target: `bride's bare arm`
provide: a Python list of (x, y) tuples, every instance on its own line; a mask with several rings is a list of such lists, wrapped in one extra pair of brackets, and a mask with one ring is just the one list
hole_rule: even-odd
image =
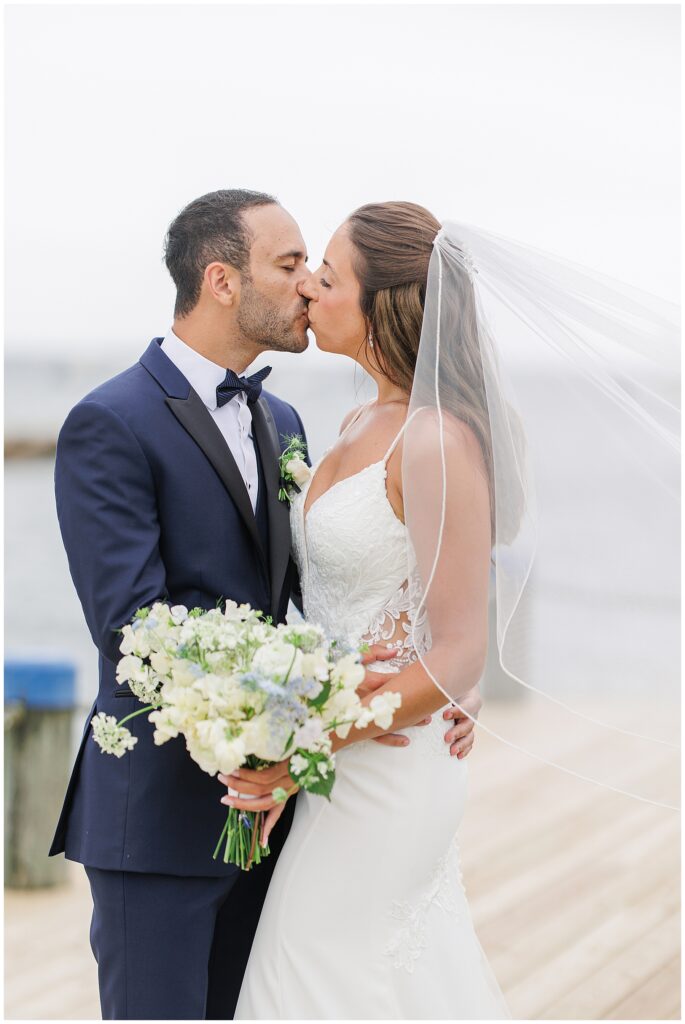
[[(413, 663), (385, 681), (362, 701), (368, 705), (374, 695), (389, 691), (400, 692), (403, 704), (395, 713), (392, 725), (394, 731), (415, 725), (419, 719), (462, 695), (465, 709), (475, 717), (482, 703), (477, 685), (483, 671), (487, 645), (487, 613), (491, 546), (489, 488), (481, 450), (475, 434), (468, 426), (448, 414), (439, 429), (433, 414), (428, 414), (412, 427), (411, 443), (403, 463), (404, 473), (411, 473), (412, 495), (421, 495), (421, 504), (410, 509), (410, 531), (422, 579), (433, 578), (425, 599), (433, 645), (423, 659), (429, 671), (420, 663)], [(445, 512), (439, 560), (433, 565), (441, 514), (443, 455), (436, 430), (442, 429), (445, 473)], [(364, 730), (352, 729), (346, 740), (334, 740), (335, 749), (382, 734), (381, 728), (371, 725)], [(470, 732), (471, 721), (464, 715), (460, 727), (449, 730), (449, 741), (457, 741)], [(396, 466), (392, 481), (401, 499), (402, 483)], [(392, 641), (403, 634), (402, 623), (398, 620)], [(450, 711), (450, 718), (461, 714), (458, 709)]]

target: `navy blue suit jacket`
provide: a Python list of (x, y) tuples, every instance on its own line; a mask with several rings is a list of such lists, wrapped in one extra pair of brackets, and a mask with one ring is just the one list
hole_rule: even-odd
[(209, 609), (222, 597), (248, 603), (282, 622), (291, 594), (297, 594), (297, 573), (290, 557), (289, 506), (278, 501), (279, 463), (284, 434), (305, 433), (299, 416), (291, 406), (265, 391), (252, 409), (268, 522), (268, 544), (266, 548), (242, 478), (221, 432), (187, 380), (163, 352), (156, 337), (137, 364), (90, 392), (70, 413), (58, 437), (55, 478), (58, 517), (72, 575), (92, 638), (99, 651), (99, 684), (97, 698), (89, 715), (50, 853), (64, 852), (68, 858), (98, 868), (197, 876), (225, 875), (235, 869), (211, 858), (227, 812), (219, 801), (224, 787), (192, 762), (181, 737), (155, 748), (146, 714), (131, 720), (130, 727), (139, 743), (121, 759), (102, 753), (91, 737), (90, 720), (97, 711), (120, 718), (141, 706), (115, 682), (121, 628), (138, 609), (157, 600)]

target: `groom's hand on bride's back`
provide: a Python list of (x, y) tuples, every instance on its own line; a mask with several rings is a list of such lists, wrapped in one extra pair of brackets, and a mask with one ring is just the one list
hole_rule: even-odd
[(444, 738), (446, 743), (450, 744), (450, 755), (462, 759), (467, 756), (473, 746), (475, 735), (475, 722), (472, 720), (477, 718), (483, 703), (478, 683), (468, 691), (457, 698), (459, 706), (452, 705), (443, 712), (443, 718), (449, 722), (455, 722), (448, 728)]

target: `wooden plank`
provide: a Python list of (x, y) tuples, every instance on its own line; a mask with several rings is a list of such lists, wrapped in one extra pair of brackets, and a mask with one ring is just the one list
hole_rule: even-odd
[[(546, 857), (538, 860), (535, 856), (530, 859), (528, 868), (513, 875), (495, 879), (478, 900), (478, 912), (481, 921), (487, 921), (506, 913), (518, 903), (532, 898), (543, 889), (551, 889), (572, 871), (576, 873), (590, 867), (599, 858), (616, 849), (619, 842), (629, 843), (632, 837), (637, 840), (643, 835), (646, 823), (651, 821), (651, 809), (637, 804), (632, 813), (623, 815), (615, 825), (613, 829), (594, 833), (581, 833), (573, 844), (550, 852)], [(670, 834), (671, 823), (661, 826), (660, 834)], [(466, 886), (467, 895), (471, 896), (470, 888)]]
[[(617, 1003), (639, 987), (673, 958), (673, 951), (678, 948), (680, 933), (680, 914), (676, 912), (644, 933), (639, 940), (623, 950), (611, 960), (601, 959), (599, 968), (585, 977), (580, 985), (568, 991), (545, 1006), (539, 1016), (545, 1019), (581, 1019), (604, 1018)], [(661, 1006), (653, 1005), (648, 1016), (653, 1019), (661, 1019)], [(542, 1002), (538, 998), (537, 1008)]]
[[(582, 1020), (587, 1014), (579, 1012), (579, 1006), (584, 1003), (590, 1017), (603, 1017), (602, 1006), (594, 1001), (596, 994), (595, 986), (588, 982), (599, 965), (607, 964), (628, 948), (642, 948), (647, 942), (645, 937), (654, 928), (671, 919), (679, 907), (679, 894), (666, 882), (655, 893), (609, 916), (596, 917), (594, 927), (571, 944), (561, 947), (554, 956), (543, 956), (537, 961), (531, 956), (527, 971), (517, 984), (507, 987), (508, 999), (522, 1017), (549, 1016), (547, 1009), (550, 1004), (563, 999), (568, 992), (572, 993), (572, 1000), (563, 1016), (567, 1018), (571, 1005)], [(629, 984), (621, 989), (616, 981), (617, 998), (624, 998), (630, 990)], [(670, 946), (668, 953), (672, 955), (677, 946)]]
[(504, 920), (481, 927), (475, 907), (473, 913), (474, 921), (481, 943), (492, 951), (500, 984), (508, 989), (525, 979), (532, 971), (558, 956), (571, 952), (602, 921), (627, 912), (626, 930), (629, 935), (634, 929), (630, 915), (643, 899), (664, 900), (671, 906), (670, 897), (678, 889), (671, 880), (671, 867), (678, 868), (670, 854), (662, 855), (657, 842), (654, 848), (654, 862), (647, 880), (638, 869), (620, 873), (610, 868), (600, 876), (592, 870), (586, 880), (574, 878), (549, 893), (547, 901), (539, 901), (534, 907), (524, 904)]
[(672, 959), (625, 998), (618, 1003), (605, 1015), (605, 1019), (622, 1020), (631, 1020), (654, 1019), (654, 1008), (659, 1007), (664, 1019), (678, 1019), (680, 1015), (680, 982), (681, 960), (679, 955)]
[[(620, 863), (615, 853), (583, 865), (547, 885), (542, 885), (500, 916), (484, 920), (481, 916), (481, 891), (472, 892), (470, 903), (480, 933), (487, 942), (520, 955), (519, 939), (522, 932), (535, 931), (536, 924), (549, 920), (550, 907), (554, 907), (554, 916), (563, 932), (566, 914), (581, 909), (585, 900), (595, 904), (595, 919), (609, 913), (617, 906), (622, 906), (632, 893), (635, 900), (665, 879), (673, 888), (678, 889), (678, 863), (675, 844), (665, 842), (662, 834), (653, 832), (635, 838), (621, 853)], [(632, 862), (626, 863), (628, 857), (633, 858)]]
[(642, 804), (605, 792), (581, 802), (566, 804), (559, 799), (556, 811), (549, 811), (547, 806), (532, 808), (528, 814), (518, 814), (515, 807), (511, 808), (506, 818), (494, 834), (481, 841), (471, 833), (460, 829), (460, 849), (466, 852), (462, 859), (462, 869), (471, 884), (486, 888), (505, 871), (521, 872), (534, 861), (544, 861), (549, 853), (562, 846), (573, 847), (581, 835), (606, 833), (633, 817), (640, 807), (640, 817), (647, 829), (656, 827), (677, 818), (672, 812)]

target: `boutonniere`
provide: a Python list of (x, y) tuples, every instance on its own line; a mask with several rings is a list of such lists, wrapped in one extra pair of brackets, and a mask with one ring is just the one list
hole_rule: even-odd
[(295, 493), (299, 493), (302, 487), (309, 479), (312, 471), (305, 461), (307, 450), (307, 446), (300, 434), (294, 434), (283, 437), (288, 443), (279, 460), (280, 477), (278, 499), (291, 504)]

